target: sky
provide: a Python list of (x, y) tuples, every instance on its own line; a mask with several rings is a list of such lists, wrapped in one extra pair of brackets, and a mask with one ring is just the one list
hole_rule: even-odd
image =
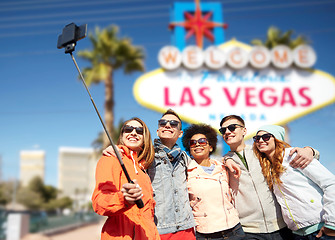
[[(56, 48), (58, 36), (66, 24), (73, 22), (79, 25), (88, 23), (88, 32), (92, 32), (96, 26), (103, 28), (113, 24), (119, 26), (119, 37), (130, 37), (134, 45), (143, 47), (145, 54), (145, 63), (146, 73), (159, 68), (157, 57), (159, 50), (164, 46), (171, 44), (171, 32), (168, 28), (170, 17), (170, 8), (174, 1), (170, 0), (76, 0), (72, 1), (62, 0), (1, 0), (0, 5), (0, 138), (1, 179), (6, 180), (19, 178), (20, 150), (44, 150), (46, 154), (46, 169), (45, 180), (46, 184), (57, 186), (58, 151), (61, 146), (85, 148), (89, 148), (99, 132), (103, 130), (85, 89), (79, 80), (77, 71), (69, 55)], [(317, 61), (314, 67), (335, 76), (335, 64), (333, 60), (335, 53), (335, 14), (335, 0), (298, 0), (294, 1), (254, 0), (240, 0), (206, 1), (200, 2), (220, 2), (223, 7), (224, 22), (230, 26), (225, 31), (225, 41), (235, 38), (239, 41), (248, 44), (255, 38), (265, 39), (267, 30), (271, 26), (277, 27), (283, 31), (294, 30), (294, 36), (305, 35), (317, 54)], [(295, 120), (289, 123), (291, 146), (312, 146), (320, 151), (322, 163), (335, 174), (335, 162), (333, 158), (335, 123), (335, 103)], [(153, 136), (156, 136), (157, 121), (162, 114), (146, 108), (137, 103), (133, 95), (133, 84), (143, 73), (135, 73), (125, 76), (121, 70), (114, 73), (115, 93), (115, 123), (137, 116), (143, 119), (148, 125)], [(103, 115), (104, 89), (102, 84), (90, 87), (91, 94), (101, 114)], [(78, 41), (75, 51), (91, 48), (89, 38)], [(81, 69), (89, 64), (75, 55), (78, 64)], [(190, 0), (177, 2), (193, 2)]]

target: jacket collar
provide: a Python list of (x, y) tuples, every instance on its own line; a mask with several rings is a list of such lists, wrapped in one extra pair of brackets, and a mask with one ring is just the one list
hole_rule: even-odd
[(135, 171), (137, 171), (135, 165), (137, 165), (141, 168), (140, 169), (144, 171), (145, 170), (144, 166), (145, 162), (145, 159), (143, 159), (139, 162), (138, 163), (137, 153), (131, 150), (125, 146), (123, 145), (118, 145), (118, 148), (122, 150), (123, 152), (122, 156), (123, 155), (125, 155), (134, 162), (135, 162), (134, 165)]
[(123, 151), (123, 155), (125, 155), (129, 158), (134, 158), (136, 161), (137, 163), (137, 153), (131, 150), (125, 146), (123, 145), (118, 145), (117, 147)]
[[(201, 169), (203, 171), (202, 167), (201, 167), (193, 158), (188, 166), (188, 172), (190, 172), (194, 171), (198, 169)], [(218, 161), (211, 158), (210, 161), (210, 163), (215, 165), (215, 167), (213, 171), (213, 173), (217, 171), (216, 170), (219, 166), (223, 166), (223, 164)]]

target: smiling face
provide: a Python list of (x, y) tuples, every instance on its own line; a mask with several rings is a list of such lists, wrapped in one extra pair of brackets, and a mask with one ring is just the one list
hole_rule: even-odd
[[(244, 148), (244, 137), (246, 134), (246, 128), (235, 125), (236, 126), (238, 126), (234, 129), (236, 130), (230, 131), (228, 127), (229, 126), (233, 124), (237, 124), (243, 126), (243, 124), (239, 121), (236, 119), (230, 119), (222, 123), (221, 127), (226, 127), (226, 131), (225, 132), (222, 136), (224, 140), (230, 147), (232, 151), (239, 151), (243, 149)], [(243, 148), (242, 149), (238, 149), (241, 148)]]
[(198, 141), (197, 142), (195, 146), (190, 145), (190, 153), (197, 162), (207, 159), (208, 159), (210, 154), (213, 149), (210, 145), (209, 146), (208, 139), (206, 144), (199, 144), (198, 140), (203, 138), (206, 139), (206, 136), (203, 134), (196, 134), (191, 137), (190, 142), (194, 140)]
[(179, 122), (178, 126), (174, 127), (173, 128), (170, 124), (170, 122), (167, 122), (165, 126), (161, 125), (158, 126), (157, 134), (161, 141), (164, 145), (171, 149), (180, 137), (181, 137), (183, 133), (184, 132), (180, 129), (181, 125), (179, 120), (175, 115), (169, 114), (165, 115), (160, 119), (165, 120), (174, 120)]
[[(275, 151), (275, 139), (272, 135), (269, 139), (270, 140), (264, 141), (265, 140), (261, 137), (257, 142), (256, 140), (255, 144), (257, 148), (260, 152), (264, 153), (270, 158), (272, 157)], [(262, 135), (269, 133), (265, 131), (260, 131), (255, 135), (258, 136), (264, 136)]]
[(142, 148), (144, 143), (143, 132), (142, 130), (142, 134), (140, 134), (136, 131), (136, 128), (139, 127), (143, 128), (142, 124), (135, 120), (132, 120), (127, 123), (126, 124), (124, 127), (127, 126), (134, 127), (131, 132), (123, 130), (122, 135), (122, 141), (125, 146), (134, 151), (138, 152), (143, 149)]

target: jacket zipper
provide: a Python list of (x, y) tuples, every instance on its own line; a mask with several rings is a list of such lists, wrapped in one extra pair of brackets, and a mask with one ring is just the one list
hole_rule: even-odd
[(251, 175), (248, 169), (248, 173), (252, 181), (257, 197), (260, 204), (260, 205), (262, 212), (263, 218), (265, 225), (267, 233), (268, 231), (268, 227), (267, 222), (265, 216), (264, 209), (262, 205), (262, 203), (260, 199), (259, 195), (255, 186), (255, 184)]
[(300, 229), (300, 228), (298, 224), (295, 220), (293, 216), (290, 208), (289, 207), (284, 194), (278, 184), (276, 184), (279, 190), (283, 196), (284, 201), (286, 206), (293, 221), (298, 229)]
[[(258, 200), (259, 201), (262, 212), (263, 218), (265, 225), (266, 230), (268, 233), (268, 227), (267, 222), (265, 216), (264, 209), (258, 193), (254, 182), (251, 174), (250, 173), (250, 165), (249, 168), (246, 168), (240, 158), (237, 156), (239, 160), (242, 164), (242, 165), (246, 170), (247, 171), (249, 176), (251, 180), (257, 196)], [(245, 155), (244, 157), (245, 161), (247, 162)], [(237, 155), (236, 152), (235, 154)]]

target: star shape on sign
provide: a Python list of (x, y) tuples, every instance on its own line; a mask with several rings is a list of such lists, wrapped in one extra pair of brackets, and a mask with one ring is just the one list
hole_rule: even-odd
[(174, 29), (174, 27), (179, 26), (180, 26), (184, 27), (187, 31), (186, 39), (188, 39), (192, 36), (194, 35), (196, 39), (196, 44), (201, 48), (203, 48), (203, 40), (204, 36), (213, 42), (214, 40), (214, 36), (211, 30), (215, 27), (222, 27), (227, 30), (228, 25), (224, 23), (219, 23), (211, 21), (210, 22), (211, 15), (212, 17), (212, 12), (208, 12), (203, 17), (202, 12), (200, 6), (199, 0), (195, 0), (196, 8), (194, 14), (187, 12), (184, 13), (185, 17), (185, 21), (183, 22), (173, 22), (169, 24), (169, 29)]

